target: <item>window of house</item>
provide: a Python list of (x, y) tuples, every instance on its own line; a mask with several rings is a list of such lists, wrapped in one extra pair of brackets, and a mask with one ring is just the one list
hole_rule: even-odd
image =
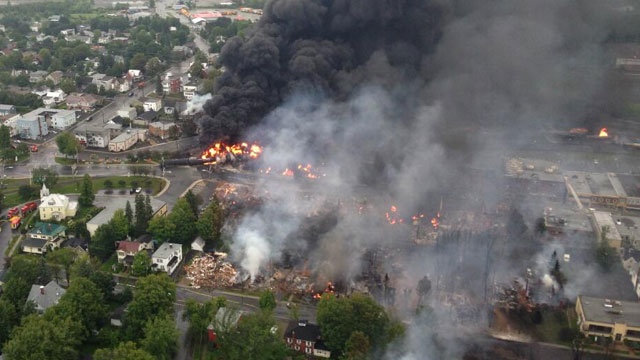
[(297, 344), (301, 344), (301, 340), (299, 339), (297, 340), (296, 341)]
[(294, 350), (295, 349), (297, 351), (301, 350), (300, 349), (300, 347), (299, 346), (295, 346)]

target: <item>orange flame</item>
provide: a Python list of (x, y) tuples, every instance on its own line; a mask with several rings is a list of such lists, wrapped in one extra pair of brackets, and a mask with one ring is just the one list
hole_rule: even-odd
[(257, 144), (249, 144), (245, 142), (238, 144), (234, 144), (230, 145), (219, 142), (209, 147), (207, 150), (206, 149), (200, 157), (204, 159), (209, 158), (217, 159), (215, 158), (225, 158), (229, 155), (233, 155), (234, 157), (243, 156), (247, 156), (252, 159), (256, 159), (260, 156), (262, 152), (262, 148)]
[(294, 174), (293, 170), (287, 168), (283, 171), (282, 175), (284, 176), (288, 176), (290, 177), (294, 175)]
[(604, 138), (609, 137), (607, 128), (602, 128), (600, 131), (598, 136)]

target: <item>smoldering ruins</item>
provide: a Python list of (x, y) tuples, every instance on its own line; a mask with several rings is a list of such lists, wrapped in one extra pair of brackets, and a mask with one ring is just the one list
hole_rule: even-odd
[[(479, 333), (486, 330), (492, 306), (530, 310), (542, 302), (560, 307), (565, 298), (560, 285), (542, 281), (549, 269), (540, 270), (536, 254), (549, 252), (549, 246), (538, 241), (517, 241), (534, 227), (519, 212), (528, 196), (501, 175), (505, 154), (527, 147), (555, 129), (578, 127), (594, 128), (593, 118), (607, 110), (598, 99), (607, 77), (602, 45), (607, 38), (614, 10), (593, 1), (564, 1), (274, 0), (267, 2), (262, 19), (242, 38), (229, 39), (219, 57), (226, 71), (217, 79), (214, 95), (203, 107), (201, 144), (212, 144), (219, 140), (257, 142), (265, 151), (236, 173), (251, 172), (250, 189), (240, 184), (219, 185), (234, 189), (219, 196), (232, 220), (227, 228), (233, 272), (231, 286), (267, 286), (308, 301), (325, 290), (345, 295), (354, 291), (367, 292), (407, 320), (412, 329), (428, 329), (428, 340), (408, 336), (389, 357), (406, 359), (460, 358), (467, 346), (444, 346), (448, 332), (435, 329), (453, 327)], [(435, 310), (430, 316), (413, 316), (423, 304)]]

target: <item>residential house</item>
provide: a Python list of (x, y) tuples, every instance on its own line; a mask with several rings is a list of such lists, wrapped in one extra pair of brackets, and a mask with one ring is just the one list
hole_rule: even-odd
[(142, 113), (132, 120), (132, 123), (139, 126), (148, 127), (149, 125), (157, 120), (159, 116), (158, 112), (151, 110)]
[(48, 75), (48, 72), (43, 70), (37, 70), (39, 71), (34, 71), (30, 73), (29, 74), (29, 82), (32, 83), (36, 83), (41, 82), (45, 80), (47, 75)]
[(30, 30), (33, 32), (38, 33), (40, 30), (42, 25), (41, 23), (36, 21), (30, 24)]
[(117, 241), (116, 243), (117, 247), (116, 251), (118, 263), (124, 265), (128, 267), (132, 265), (135, 255), (142, 251), (153, 250), (153, 242), (146, 243), (135, 241)]
[[(93, 236), (98, 227), (107, 223), (112, 219), (115, 212), (120, 209), (124, 210), (128, 201), (133, 208), (135, 201), (135, 196), (124, 195), (112, 198), (103, 210), (87, 222), (86, 226), (91, 236)], [(165, 216), (168, 210), (167, 203), (159, 200), (153, 197), (150, 197), (150, 205), (151, 203), (153, 217)]]
[(66, 227), (62, 225), (54, 223), (36, 222), (33, 228), (28, 231), (26, 235), (26, 239), (22, 242), (22, 250), (27, 253), (43, 254), (49, 250), (59, 248), (66, 237)]
[(114, 79), (112, 76), (108, 76), (105, 74), (98, 73), (91, 76), (92, 78), (92, 83), (96, 85), (98, 89), (104, 89), (105, 91), (112, 90), (113, 88)]
[(73, 35), (75, 35), (75, 29), (71, 28), (70, 29), (66, 29), (60, 30), (60, 34), (66, 38), (67, 37)]
[(169, 72), (163, 80), (162, 79), (163, 94), (175, 94), (181, 92), (182, 88), (182, 81), (180, 76), (176, 75), (171, 75)]
[(117, 152), (124, 151), (129, 149), (133, 146), (139, 141), (146, 141), (146, 130), (130, 129), (126, 130), (128, 131), (122, 133), (115, 138), (110, 140), (108, 146), (108, 150), (112, 152)]
[(157, 112), (161, 110), (162, 108), (162, 99), (158, 98), (145, 98), (147, 97), (140, 99), (143, 104), (144, 111), (149, 111), (151, 110)]
[(16, 115), (8, 117), (2, 124), (10, 129), (10, 136), (13, 137), (18, 135), (16, 124), (18, 119), (21, 118), (21, 115), (17, 114)]
[(59, 22), (61, 20), (61, 16), (59, 15), (52, 15), (48, 17), (48, 21), (51, 22)]
[(63, 130), (75, 124), (76, 122), (76, 114), (74, 110), (57, 110), (51, 117), (50, 124), (53, 129)]
[(68, 237), (62, 244), (62, 248), (69, 248), (73, 249), (78, 253), (87, 253), (88, 251), (88, 240), (80, 237)]
[(68, 196), (60, 194), (50, 194), (49, 189), (43, 184), (40, 194), (41, 202), (38, 208), (39, 210), (39, 215), (41, 220), (52, 220), (59, 221), (66, 218), (75, 216), (78, 208), (78, 201), (71, 201)]
[(187, 106), (186, 107), (186, 103), (184, 100), (174, 99), (169, 98), (163, 100), (163, 111), (167, 114), (173, 114), (175, 110), (179, 113), (185, 110)]
[(173, 134), (177, 134), (177, 125), (173, 122), (166, 122), (168, 123), (160, 122), (153, 122), (149, 124), (149, 132), (150, 134), (158, 137), (163, 140), (169, 138)]
[(636, 343), (640, 342), (640, 303), (635, 302), (621, 301), (591, 297), (579, 295), (576, 302), (576, 306), (577, 320), (580, 332), (586, 336), (591, 337), (601, 337), (608, 338), (617, 343), (631, 341)]
[(78, 127), (74, 129), (73, 133), (78, 140), (79, 140), (80, 144), (88, 147), (99, 148), (107, 148), (109, 144), (111, 138), (111, 134), (110, 130), (104, 127), (92, 125), (83, 124)]
[(0, 116), (10, 115), (12, 114), (16, 114), (16, 110), (15, 105), (4, 104), (0, 104)]
[(54, 106), (64, 101), (66, 97), (66, 94), (60, 89), (58, 89), (54, 91), (48, 91), (44, 97), (42, 99), (44, 105), (49, 108)]
[(305, 320), (298, 320), (300, 321), (290, 323), (284, 335), (287, 346), (296, 351), (304, 354), (307, 356), (313, 356), (325, 358), (330, 358), (331, 354), (330, 350), (325, 346), (321, 339), (320, 327), (317, 325), (309, 323)]
[(198, 85), (196, 82), (192, 81), (183, 86), (183, 96), (190, 102), (197, 93), (198, 89)]
[(118, 118), (117, 115), (114, 119), (110, 120), (105, 124), (104, 129), (108, 130), (111, 138), (117, 137), (119, 135), (123, 132), (123, 127), (122, 122), (120, 117), (120, 123), (117, 122)]
[(50, 281), (49, 283), (43, 286), (39, 285), (32, 285), (32, 286), (26, 301), (27, 304), (31, 303), (35, 305), (35, 309), (37, 313), (42, 314), (49, 308), (58, 304), (59, 300), (65, 294), (66, 290), (59, 285), (54, 281)]
[(40, 108), (20, 116), (16, 121), (16, 132), (21, 138), (26, 139), (36, 140), (48, 135), (49, 131), (48, 123), (54, 111), (46, 109)]
[(219, 307), (216, 313), (212, 324), (214, 329), (220, 331), (227, 331), (235, 329), (242, 318), (246, 313), (245, 311), (227, 307)]
[(80, 110), (85, 112), (89, 112), (94, 110), (96, 105), (98, 102), (98, 96), (91, 94), (77, 93), (73, 93), (66, 97), (66, 101), (67, 109), (74, 110)]
[(48, 80), (52, 81), (54, 85), (58, 86), (63, 78), (64, 74), (62, 71), (58, 70), (56, 71), (54, 71), (47, 75), (46, 80)]
[(120, 78), (114, 79), (114, 90), (115, 90), (122, 93), (130, 91), (132, 87), (132, 83), (131, 79), (127, 76), (123, 77), (125, 78)]
[(172, 275), (181, 262), (183, 257), (182, 248), (180, 244), (166, 242), (160, 245), (157, 250), (153, 253), (152, 258), (152, 269), (159, 271), (165, 272), (169, 275)]
[(139, 81), (143, 79), (143, 74), (141, 70), (135, 69), (129, 69), (127, 73), (127, 75), (131, 76), (131, 77), (134, 82)]
[(133, 120), (137, 117), (137, 112), (135, 108), (133, 107), (125, 107), (127, 108), (122, 108), (117, 111), (117, 115), (126, 118)]

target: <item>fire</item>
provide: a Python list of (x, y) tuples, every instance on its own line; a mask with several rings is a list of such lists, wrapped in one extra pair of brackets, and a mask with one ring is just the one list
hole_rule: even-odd
[(313, 299), (318, 300), (319, 300), (322, 298), (323, 294), (335, 294), (335, 286), (332, 281), (328, 281), (326, 285), (326, 287), (324, 291), (316, 293), (313, 295)]
[(604, 138), (609, 137), (607, 128), (602, 128), (600, 131), (598, 136)]
[(292, 177), (294, 174), (293, 170), (292, 170), (288, 168), (286, 168), (282, 173), (283, 177), (284, 176)]
[(229, 156), (233, 158), (246, 156), (252, 159), (256, 159), (262, 154), (262, 148), (257, 144), (249, 144), (245, 142), (238, 144), (231, 144), (231, 145), (220, 142), (218, 142), (209, 147), (200, 157), (204, 159), (209, 158), (226, 160)]
[(431, 223), (434, 230), (438, 230), (439, 226), (440, 226), (439, 222), (440, 216), (440, 214), (439, 211), (435, 217), (431, 219)]

